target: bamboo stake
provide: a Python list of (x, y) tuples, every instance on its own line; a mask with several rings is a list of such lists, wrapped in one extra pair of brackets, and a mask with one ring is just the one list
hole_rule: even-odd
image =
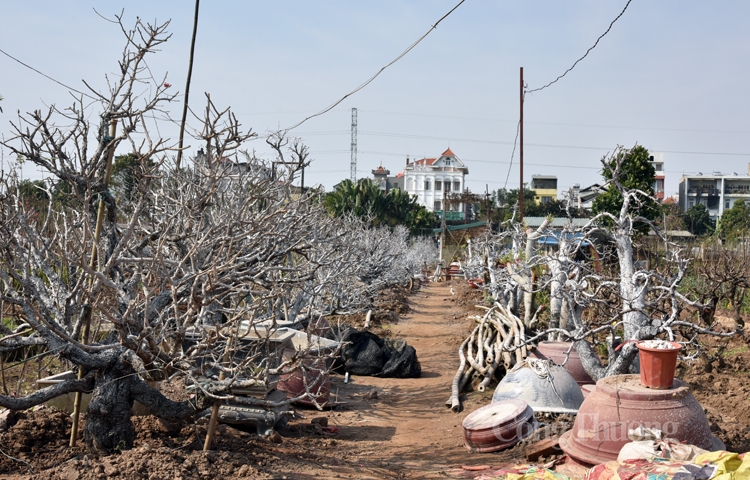
[[(98, 259), (98, 243), (100, 239), (104, 215), (105, 204), (103, 196), (100, 196), (96, 223), (91, 255), (89, 266), (92, 270), (96, 267)], [(80, 408), (82, 399), (82, 392), (76, 392), (73, 408), (73, 419), (69, 447), (74, 447), (78, 437), (79, 427)], [(108, 146), (107, 162), (104, 181), (104, 190), (108, 190), (111, 177), (112, 167), (114, 152), (114, 146), (111, 140)], [(83, 313), (85, 316), (85, 320), (82, 335), (82, 343), (87, 344), (89, 339), (92, 312), (89, 306), (85, 304)], [(109, 129), (109, 135), (113, 140), (116, 134), (117, 119), (111, 119)], [(83, 366), (79, 366), (78, 373), (78, 379), (83, 378), (85, 372)], [(89, 290), (93, 285), (93, 276), (89, 278)]]
[[(221, 404), (221, 400), (215, 400), (213, 406), (206, 437), (204, 444), (203, 451), (207, 451), (209, 450), (215, 434), (216, 425), (218, 420), (218, 415)], [(225, 348), (222, 356), (221, 363), (225, 368), (227, 366), (229, 353), (230, 349), (231, 339), (226, 339)], [(225, 370), (222, 370), (219, 374), (218, 380), (220, 382), (226, 378)], [(219, 335), (219, 327), (217, 324), (216, 328), (217, 338)]]

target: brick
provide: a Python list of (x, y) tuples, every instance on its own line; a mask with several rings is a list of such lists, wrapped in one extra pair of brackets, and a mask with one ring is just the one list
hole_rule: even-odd
[(559, 436), (553, 437), (536, 442), (527, 446), (524, 451), (526, 458), (530, 461), (535, 461), (541, 457), (556, 454), (560, 452), (559, 443)]

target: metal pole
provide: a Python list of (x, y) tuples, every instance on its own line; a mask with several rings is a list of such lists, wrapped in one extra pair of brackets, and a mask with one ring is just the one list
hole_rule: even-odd
[(523, 113), (524, 93), (523, 66), (520, 69), (520, 109), (519, 132), (519, 155), (520, 173), (519, 208), (519, 223), (523, 224), (524, 208), (524, 198), (523, 165)]
[(351, 135), (351, 146), (350, 177), (351, 182), (356, 183), (357, 163), (357, 108), (352, 108)]

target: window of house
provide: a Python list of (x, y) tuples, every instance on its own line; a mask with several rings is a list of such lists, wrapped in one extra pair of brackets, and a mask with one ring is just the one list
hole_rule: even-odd
[(450, 166), (451, 164), (451, 159), (450, 157), (446, 157), (444, 161), (444, 163), (446, 166)]
[(430, 190), (430, 182), (429, 180), (425, 180), (424, 183), (424, 189), (426, 190)]
[(441, 211), (441, 201), (435, 201), (433, 210), (437, 212), (440, 211)]
[(727, 200), (725, 202), (725, 209), (729, 209), (730, 207), (730, 202), (731, 201)]
[(438, 181), (435, 182), (435, 190), (437, 191), (441, 191), (442, 189), (442, 182), (438, 180)]
[(453, 182), (453, 187), (454, 191), (460, 192), (461, 190), (460, 186), (460, 182)]
[(550, 196), (541, 196), (541, 203), (545, 205), (546, 205), (552, 202), (552, 197)]
[(451, 183), (448, 181), (446, 181), (445, 184), (445, 191), (447, 192), (451, 191)]
[(695, 200), (691, 199), (690, 201), (689, 199), (688, 205), (689, 207), (693, 207), (695, 204)]
[(399, 186), (398, 182), (396, 182), (393, 184), (393, 188), (399, 188)]

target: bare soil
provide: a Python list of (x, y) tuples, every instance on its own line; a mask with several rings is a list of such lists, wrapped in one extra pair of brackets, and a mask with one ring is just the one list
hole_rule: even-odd
[[(385, 333), (405, 339), (416, 348), (423, 372), (420, 379), (355, 377), (346, 385), (341, 376), (332, 376), (332, 390), (338, 405), (324, 411), (309, 409), (298, 410), (306, 418), (294, 420), (281, 432), (281, 443), (273, 443), (248, 432), (220, 424), (211, 452), (201, 451), (207, 423), (202, 419), (170, 437), (153, 416), (134, 418), (138, 436), (133, 449), (106, 457), (95, 457), (81, 446), (69, 449), (70, 416), (49, 407), (20, 413), (14, 426), (0, 434), (0, 479), (100, 479), (108, 478), (149, 479), (218, 479), (222, 478), (295, 479), (339, 478), (376, 479), (399, 478), (472, 478), (482, 472), (465, 470), (462, 466), (488, 465), (496, 468), (509, 463), (523, 462), (523, 444), (499, 453), (470, 454), (463, 444), (461, 422), (471, 411), (490, 402), (492, 392), (466, 394), (463, 412), (454, 415), (445, 405), (458, 361), (457, 348), (472, 327), (467, 318), (482, 295), (467, 289), (464, 282), (430, 284), (409, 298), (409, 308), (396, 324), (378, 325)], [(714, 433), (733, 451), (750, 451), (750, 350), (746, 339), (736, 337), (718, 360), (679, 366), (678, 376), (689, 382), (695, 395), (707, 411)], [(570, 426), (570, 418), (559, 421)]]

